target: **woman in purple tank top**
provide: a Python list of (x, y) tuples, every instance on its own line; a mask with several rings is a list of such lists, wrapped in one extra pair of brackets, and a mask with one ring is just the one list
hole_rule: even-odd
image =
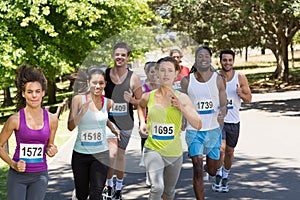
[[(16, 95), (18, 112), (8, 118), (0, 134), (0, 156), (10, 167), (7, 178), (7, 200), (14, 200), (22, 199), (31, 200), (40, 200), (44, 198), (48, 184), (48, 169), (46, 159), (46, 154), (51, 157), (57, 153), (57, 148), (54, 144), (54, 139), (58, 124), (58, 120), (56, 115), (49, 113), (41, 107), (42, 102), (47, 86), (47, 81), (41, 69), (31, 66), (22, 65), (19, 69), (16, 78), (17, 95)], [(4, 150), (4, 146), (14, 131), (17, 144), (13, 158), (10, 158), (6, 151)]]

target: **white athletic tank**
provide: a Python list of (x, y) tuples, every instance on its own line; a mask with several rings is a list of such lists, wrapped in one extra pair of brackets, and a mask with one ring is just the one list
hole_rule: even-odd
[[(217, 85), (217, 73), (214, 72), (210, 79), (206, 82), (205, 83), (199, 82), (195, 77), (193, 73), (189, 75), (190, 79), (187, 91), (188, 95), (193, 103), (197, 111), (200, 115), (202, 119), (202, 126), (201, 131), (205, 131), (214, 129), (219, 127), (219, 122), (218, 124), (217, 118), (219, 111), (220, 107), (219, 96), (219, 91)], [(186, 130), (187, 129), (191, 130), (191, 129), (195, 130), (188, 122)]]
[(240, 97), (236, 94), (237, 84), (239, 87), (238, 72), (239, 71), (234, 71), (234, 75), (231, 81), (227, 82), (226, 81), (226, 85), (227, 103), (228, 103), (227, 105), (228, 111), (226, 116), (224, 120), (227, 123), (237, 123), (240, 121), (239, 112), (241, 105), (241, 101)]

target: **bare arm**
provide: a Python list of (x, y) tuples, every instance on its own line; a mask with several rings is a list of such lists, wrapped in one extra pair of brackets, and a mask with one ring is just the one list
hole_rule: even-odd
[(219, 76), (218, 76), (217, 80), (217, 84), (219, 91), (219, 95), (220, 111), (218, 117), (218, 121), (221, 125), (222, 124), (224, 123), (224, 119), (227, 113), (227, 101), (226, 88), (226, 84), (225, 86), (223, 77)]
[(138, 106), (137, 113), (138, 111), (138, 116), (140, 124), (140, 132), (144, 133), (142, 134), (147, 134), (148, 130), (147, 129), (145, 116), (147, 104), (148, 104), (149, 97), (149, 93), (145, 93), (143, 94)]
[(187, 90), (189, 83), (189, 76), (186, 76), (182, 78), (181, 83), (181, 92), (186, 93), (187, 95)]
[(25, 161), (20, 160), (19, 162), (16, 162), (12, 160), (4, 149), (4, 146), (5, 144), (11, 136), (13, 132), (19, 128), (19, 114), (15, 114), (11, 116), (10, 116), (4, 125), (0, 134), (0, 155), (1, 159), (7, 163), (11, 168), (19, 172), (24, 172), (26, 167)]
[(140, 100), (143, 93), (142, 87), (142, 83), (140, 77), (134, 73), (133, 72), (130, 82), (130, 91), (124, 93), (124, 99), (130, 103), (135, 107), (133, 108), (137, 108), (138, 104), (139, 104), (139, 100)]
[[(186, 94), (187, 94), (187, 90), (189, 83), (189, 75), (188, 75), (184, 77), (183, 77), (181, 81), (181, 92), (185, 93)], [(187, 121), (183, 115), (182, 120), (182, 125), (181, 130), (183, 131), (185, 130), (187, 125)]]
[(238, 76), (240, 87), (237, 87), (236, 93), (237, 91), (237, 93), (243, 101), (247, 103), (251, 103), (252, 99), (252, 95), (251, 92), (247, 78), (244, 74), (239, 73), (239, 76)]
[(182, 93), (181, 92), (177, 98), (174, 94), (174, 96), (172, 96), (172, 101), (171, 99), (172, 106), (176, 107), (177, 109), (181, 111), (184, 117), (191, 125), (193, 127), (198, 130), (200, 130), (202, 127), (202, 121), (200, 116), (197, 112), (192, 102), (189, 97), (186, 94)]
[(50, 123), (50, 137), (48, 141), (47, 147), (47, 151), (46, 152), (48, 156), (52, 157), (58, 152), (57, 148), (54, 144), (55, 137), (58, 126), (58, 120), (56, 115), (49, 113), (48, 112)]
[(89, 104), (91, 101), (86, 102), (83, 104), (82, 105), (81, 95), (77, 95), (73, 97), (71, 106), (68, 119), (68, 128), (70, 131), (74, 130), (79, 123), (86, 112), (88, 108)]
[[(120, 139), (120, 130), (117, 130), (114, 126), (112, 122), (108, 119), (107, 122), (107, 127), (109, 127), (112, 133), (116, 135), (118, 138), (119, 141)], [(113, 100), (109, 99), (107, 105), (107, 114), (113, 106), (114, 103)]]

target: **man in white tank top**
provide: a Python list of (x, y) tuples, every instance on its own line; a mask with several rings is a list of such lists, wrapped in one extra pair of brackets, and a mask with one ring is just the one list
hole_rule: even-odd
[[(202, 127), (199, 131), (195, 129), (187, 122), (186, 133), (186, 141), (188, 146), (189, 154), (192, 160), (193, 166), (193, 182), (194, 192), (197, 200), (204, 200), (204, 189), (203, 174), (204, 170), (212, 176), (215, 176), (218, 168), (218, 161), (220, 157), (220, 150), (222, 139), (222, 134), (220, 124), (222, 124), (227, 110), (227, 102), (224, 79), (211, 67), (211, 60), (212, 52), (207, 46), (201, 46), (196, 50), (195, 57), (195, 63), (190, 74), (181, 80), (182, 91), (188, 94), (202, 120)], [(206, 165), (203, 165), (203, 159), (206, 154)]]
[(240, 121), (239, 112), (241, 104), (241, 99), (243, 102), (250, 103), (252, 99), (251, 91), (249, 86), (248, 81), (245, 75), (233, 69), (235, 54), (232, 50), (227, 49), (220, 52), (220, 61), (222, 68), (220, 72), (226, 81), (226, 85), (227, 103), (228, 112), (224, 120), (224, 126), (222, 132), (222, 145), (220, 151), (219, 169), (218, 169), (215, 181), (212, 186), (212, 190), (219, 192), (229, 192), (228, 181), (228, 177), (234, 158), (234, 149), (236, 146), (238, 141), (240, 129)]

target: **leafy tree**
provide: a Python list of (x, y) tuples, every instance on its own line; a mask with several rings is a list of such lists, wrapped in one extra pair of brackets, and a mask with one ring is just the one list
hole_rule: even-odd
[(22, 63), (40, 66), (43, 70), (48, 80), (48, 103), (56, 103), (56, 79), (64, 74), (66, 74), (76, 71), (89, 53), (100, 43), (106, 39), (123, 31), (139, 27), (153, 23), (157, 18), (148, 7), (146, 0), (139, 1), (129, 0), (83, 0), (79, 1), (61, 0), (36, 0), (22, 1), (18, 0), (12, 1), (0, 1), (0, 36), (1, 48), (6, 49), (0, 53), (0, 63), (2, 67), (9, 70), (0, 70), (0, 75), (5, 75), (10, 80), (4, 80), (10, 86), (13, 81), (14, 69)]
[(163, 15), (170, 18), (170, 22), (168, 26), (176, 30), (184, 31), (191, 35), (195, 40), (201, 44), (210, 44), (216, 50), (229, 47), (234, 48), (252, 47), (259, 46), (271, 49), (277, 61), (277, 67), (272, 77), (275, 78), (282, 78), (287, 82), (289, 73), (288, 58), (288, 45), (291, 44), (292, 39), (300, 28), (299, 18), (300, 20), (300, 4), (299, 0), (279, 0), (275, 1), (267, 0), (238, 0), (234, 1), (228, 0), (175, 0), (171, 1), (165, 0), (158, 0), (151, 4), (152, 8), (157, 10), (163, 8), (169, 8), (164, 10), (170, 13)]
[(300, 21), (299, 8), (300, 4), (299, 0), (280, 0), (276, 1), (264, 0), (256, 1), (258, 0), (254, 0), (248, 1), (245, 0), (241, 1), (237, 1), (233, 2), (233, 6), (238, 6), (243, 9), (243, 13), (247, 23), (251, 26), (252, 25), (258, 32), (260, 36), (264, 39), (265, 43), (265, 47), (271, 49), (277, 61), (277, 68), (271, 78), (279, 78), (283, 77), (283, 81), (288, 81), (289, 72), (288, 53), (288, 45), (292, 44), (292, 39), (300, 28)]

